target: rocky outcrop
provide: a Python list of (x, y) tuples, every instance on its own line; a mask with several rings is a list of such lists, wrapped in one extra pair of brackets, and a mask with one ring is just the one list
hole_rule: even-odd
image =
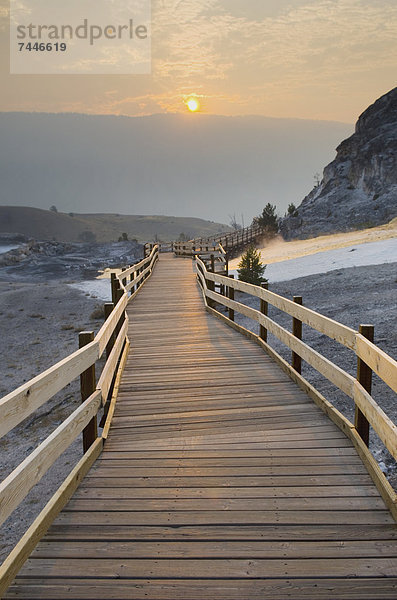
[(21, 262), (29, 258), (34, 259), (38, 257), (43, 257), (62, 256), (67, 252), (72, 250), (72, 245), (56, 242), (38, 242), (32, 239), (26, 243), (5, 253), (0, 255), (0, 267), (13, 265)]
[(397, 88), (394, 89), (379, 99), (360, 116), (353, 135), (341, 143), (337, 149), (337, 157), (324, 170), (322, 182), (305, 197), (294, 216), (287, 217), (280, 222), (280, 231), (285, 239), (299, 238), (303, 239), (329, 233), (346, 231), (370, 227), (385, 223), (397, 216)]
[(72, 279), (77, 280), (96, 277), (98, 272), (108, 267), (114, 268), (135, 263), (143, 256), (143, 246), (133, 241), (126, 241), (100, 244), (96, 243), (67, 243), (51, 241), (36, 241), (32, 239), (16, 248), (0, 255), (0, 281), (9, 280), (25, 276), (27, 281), (39, 281)]

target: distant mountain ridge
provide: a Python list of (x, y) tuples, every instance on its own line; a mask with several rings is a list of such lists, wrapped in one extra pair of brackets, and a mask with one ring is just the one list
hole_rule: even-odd
[(84, 241), (111, 242), (117, 241), (125, 232), (129, 239), (136, 239), (140, 242), (152, 241), (156, 238), (162, 241), (169, 241), (176, 240), (182, 233), (189, 239), (195, 237), (205, 237), (232, 230), (227, 225), (203, 220), (198, 218), (178, 217), (107, 214), (84, 214), (72, 213), (68, 214), (30, 207), (10, 206), (0, 206), (0, 234), (19, 234), (39, 240), (54, 240), (64, 242), (80, 242)]
[(263, 208), (268, 201), (276, 205), (283, 214), (289, 202), (295, 202), (311, 189), (314, 174), (333, 157), (336, 144), (354, 130), (352, 125), (333, 122), (269, 118), (257, 116), (231, 117), (201, 114), (160, 114), (142, 117), (106, 116), (74, 114), (16, 113), (0, 113), (0, 204), (38, 207), (44, 210), (55, 204), (61, 212), (142, 214), (192, 216), (228, 224), (230, 215), (235, 215), (240, 223), (242, 212), (247, 225)]
[(304, 199), (295, 214), (283, 220), (280, 227), (284, 239), (302, 238), (306, 239), (317, 235), (370, 227), (386, 223), (397, 216), (397, 87), (380, 98), (361, 115), (356, 124), (355, 133), (338, 146), (336, 159), (325, 167), (322, 181)]

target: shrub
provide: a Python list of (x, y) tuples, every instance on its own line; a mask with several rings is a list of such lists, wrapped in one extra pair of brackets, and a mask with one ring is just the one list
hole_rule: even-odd
[(256, 285), (260, 285), (268, 280), (263, 276), (266, 267), (267, 266), (261, 263), (261, 257), (259, 251), (254, 246), (250, 246), (242, 256), (241, 260), (238, 266), (238, 270), (239, 280)]

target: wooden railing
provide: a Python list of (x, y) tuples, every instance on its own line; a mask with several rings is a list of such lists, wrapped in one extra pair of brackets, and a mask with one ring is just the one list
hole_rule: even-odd
[[(0, 597), (55, 517), (74, 492), (79, 483), (101, 452), (104, 441), (107, 437), (114, 408), (115, 393), (128, 352), (128, 318), (125, 312), (127, 304), (133, 299), (152, 272), (158, 258), (158, 246), (153, 246), (148, 257), (126, 269), (118, 276), (112, 274), (112, 302), (105, 305), (106, 320), (96, 336), (91, 332), (80, 332), (78, 350), (0, 400), (0, 437), (4, 436), (80, 375), (80, 383), (82, 404), (9, 475), (0, 485), (0, 526), (19, 505), (34, 485), (38, 483), (58, 457), (72, 444), (79, 434), (83, 432), (83, 457), (63, 483), (0, 568)], [(97, 383), (95, 376), (95, 364), (106, 352), (106, 362)], [(98, 436), (97, 413), (104, 407), (103, 432)]]
[(187, 242), (174, 242), (173, 246), (174, 252), (177, 256), (192, 256), (206, 254), (216, 253), (221, 245), (225, 252), (228, 253), (232, 250), (241, 248), (254, 242), (264, 234), (263, 228), (257, 225), (251, 225), (249, 227), (229, 233), (206, 238), (196, 238)]
[(144, 244), (144, 257), (145, 257), (149, 256), (154, 246), (155, 245), (157, 245), (160, 253), (164, 253), (173, 252), (173, 242), (159, 242), (155, 244), (154, 243), (149, 243), (149, 242)]
[[(368, 448), (369, 438), (369, 427), (372, 427), (392, 456), (397, 460), (397, 427), (379, 406), (371, 395), (371, 376), (373, 372), (397, 393), (397, 362), (375, 345), (368, 337), (371, 337), (371, 326), (361, 325), (359, 332), (301, 305), (301, 297), (295, 297), (293, 301), (276, 294), (263, 287), (256, 286), (215, 273), (207, 267), (204, 261), (198, 256), (196, 260), (198, 281), (202, 289), (207, 310), (259, 344), (320, 407), (352, 440), (395, 518), (397, 519), (397, 495), (384, 475)], [(355, 352), (358, 362), (357, 379), (320, 354), (300, 339), (302, 332), (302, 322)], [(354, 425), (345, 417), (308, 382), (301, 375), (301, 360), (305, 361), (351, 398), (355, 404), (355, 420)], [(288, 364), (267, 342), (267, 332), (274, 335), (292, 351), (292, 365)], [(268, 317), (269, 304), (291, 316), (293, 320), (292, 333)], [(235, 311), (260, 324), (260, 334), (256, 335), (234, 322)], [(234, 300), (235, 291), (242, 292), (260, 299), (260, 311)], [(217, 303), (228, 309), (228, 317), (216, 310)]]

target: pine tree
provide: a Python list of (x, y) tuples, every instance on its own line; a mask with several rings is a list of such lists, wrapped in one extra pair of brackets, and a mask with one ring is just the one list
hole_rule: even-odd
[(261, 257), (259, 252), (252, 244), (243, 255), (242, 255), (238, 270), (239, 280), (256, 285), (261, 285), (261, 283), (268, 281), (263, 276), (266, 267), (267, 266), (261, 263)]
[(298, 211), (294, 203), (289, 203), (287, 211), (286, 216), (291, 216), (295, 217), (298, 215)]
[(273, 235), (278, 232), (278, 218), (276, 212), (276, 206), (269, 203), (267, 203), (262, 212), (259, 216), (255, 217), (253, 222), (261, 226), (268, 234)]

